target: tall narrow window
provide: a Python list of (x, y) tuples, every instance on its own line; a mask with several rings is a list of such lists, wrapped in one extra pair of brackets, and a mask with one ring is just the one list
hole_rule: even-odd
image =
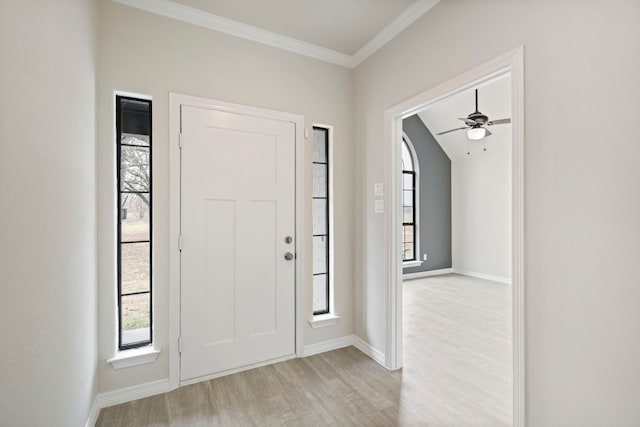
[(402, 148), (402, 252), (402, 261), (415, 261), (417, 249), (416, 216), (416, 169), (414, 165), (415, 160), (409, 147), (407, 140), (403, 137)]
[(328, 314), (331, 310), (330, 263), (330, 232), (331, 228), (330, 219), (330, 140), (330, 134), (329, 129), (320, 127), (313, 127), (313, 187), (312, 191), (313, 247), (313, 315)]
[(119, 333), (118, 338), (119, 350), (135, 348), (151, 344), (152, 340), (152, 169), (151, 165), (152, 151), (151, 101), (124, 96), (116, 96), (116, 113), (117, 225), (117, 276)]

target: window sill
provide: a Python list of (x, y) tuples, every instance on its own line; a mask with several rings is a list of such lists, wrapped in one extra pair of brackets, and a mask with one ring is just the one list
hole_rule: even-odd
[(329, 314), (325, 314), (314, 316), (309, 322), (313, 329), (329, 326), (335, 325), (340, 317), (331, 313), (327, 313)]
[(117, 353), (116, 356), (108, 360), (107, 363), (111, 364), (112, 368), (116, 370), (151, 363), (155, 362), (161, 351), (150, 346), (142, 348), (122, 351)]
[(415, 260), (417, 261), (411, 261), (403, 262), (402, 265), (403, 268), (416, 267), (421, 266), (423, 263), (423, 261)]

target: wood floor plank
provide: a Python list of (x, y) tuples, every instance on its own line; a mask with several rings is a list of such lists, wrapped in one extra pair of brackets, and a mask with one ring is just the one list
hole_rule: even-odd
[(291, 360), (188, 386), (160, 395), (103, 409), (96, 425), (100, 427), (237, 426), (354, 426), (502, 427), (511, 424), (511, 314), (509, 286), (484, 280), (454, 275), (445, 275), (404, 282), (404, 368), (399, 371), (388, 371), (353, 347), (349, 347), (305, 358)]
[(512, 412), (511, 305), (511, 289), (508, 285), (470, 277), (451, 274), (407, 281), (403, 285), (403, 297), (404, 377), (419, 384), (420, 393), (431, 397), (433, 403), (439, 402), (440, 409), (436, 415), (438, 425), (501, 426), (511, 425)]

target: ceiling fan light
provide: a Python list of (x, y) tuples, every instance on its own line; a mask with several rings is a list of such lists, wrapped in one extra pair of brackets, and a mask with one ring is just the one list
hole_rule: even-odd
[(486, 129), (481, 127), (476, 127), (478, 128), (470, 128), (467, 133), (467, 135), (470, 140), (480, 140), (485, 137), (486, 133)]

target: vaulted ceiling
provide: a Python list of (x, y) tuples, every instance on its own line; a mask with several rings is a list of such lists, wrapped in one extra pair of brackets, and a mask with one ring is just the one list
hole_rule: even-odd
[(469, 151), (472, 155), (480, 152), (486, 146), (488, 152), (509, 150), (511, 146), (511, 124), (490, 126), (488, 129), (494, 134), (479, 141), (469, 141), (466, 130), (458, 131), (439, 136), (435, 134), (451, 129), (466, 126), (459, 118), (465, 118), (475, 110), (475, 96), (474, 91), (477, 87), (479, 100), (478, 107), (480, 111), (491, 119), (511, 118), (511, 80), (507, 74), (497, 78), (457, 93), (434, 104), (421, 111), (418, 115), (451, 160), (466, 158)]

